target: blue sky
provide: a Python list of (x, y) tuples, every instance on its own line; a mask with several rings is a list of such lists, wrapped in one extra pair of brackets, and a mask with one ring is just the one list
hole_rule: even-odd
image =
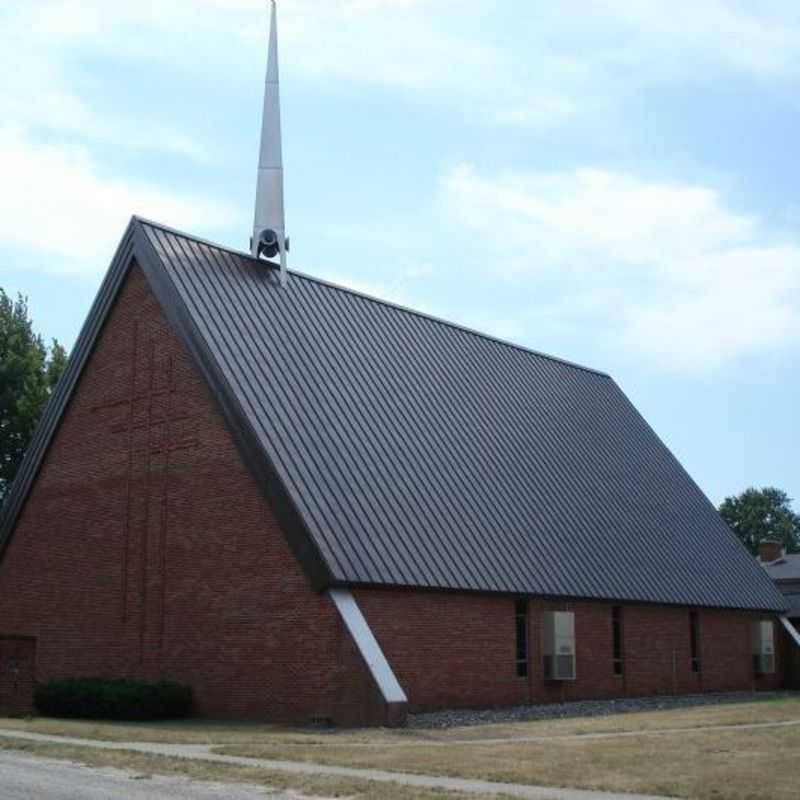
[[(796, 154), (800, 122), (800, 5), (788, 0), (702, 0), (485, 1), (479, 4), (431, 0), (280, 0), (280, 18), (287, 226), (292, 239), (291, 266), (568, 359), (609, 371), (714, 502), (749, 485), (776, 484), (800, 500), (800, 369), (800, 160)], [(136, 213), (235, 247), (246, 248), (251, 224), (267, 33), (265, 0), (182, 0), (109, 3), (104, 0), (0, 2), (0, 286), (27, 294), (38, 329), (71, 345), (129, 216)]]

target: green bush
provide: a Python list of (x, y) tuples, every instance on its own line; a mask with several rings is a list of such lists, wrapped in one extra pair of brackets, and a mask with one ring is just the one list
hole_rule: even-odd
[(35, 694), (35, 704), (40, 713), (47, 716), (75, 718), (137, 721), (142, 720), (171, 719), (187, 716), (191, 709), (192, 697), (192, 688), (175, 683), (167, 682), (151, 683), (133, 680), (84, 678), (53, 681), (37, 686)]

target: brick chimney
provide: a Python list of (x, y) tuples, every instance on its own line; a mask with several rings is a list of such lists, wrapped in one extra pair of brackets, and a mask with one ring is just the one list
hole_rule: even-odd
[(763, 563), (770, 563), (780, 558), (783, 554), (782, 542), (771, 540), (766, 540), (759, 543), (759, 548), (758, 559)]

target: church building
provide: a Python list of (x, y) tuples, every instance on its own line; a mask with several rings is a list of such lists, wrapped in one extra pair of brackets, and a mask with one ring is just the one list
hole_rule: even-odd
[(168, 679), (192, 686), (199, 715), (272, 721), (402, 724), (408, 711), (648, 695), (769, 689), (782, 685), (781, 619), (787, 601), (610, 376), (289, 270), (289, 244), (284, 223), (276, 24), (273, 6), (255, 220), (249, 252), (235, 251), (136, 217), (129, 224), (0, 516), (0, 650), (32, 681), (92, 676)]

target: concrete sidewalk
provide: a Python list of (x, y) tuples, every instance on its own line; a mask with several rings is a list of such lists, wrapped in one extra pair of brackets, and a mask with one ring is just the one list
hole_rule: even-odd
[(253, 768), (298, 774), (326, 775), (382, 783), (394, 783), (428, 789), (451, 791), (481, 795), (502, 795), (530, 800), (669, 800), (663, 797), (532, 786), (517, 784), (434, 776), (298, 762), (228, 756), (211, 752), (213, 745), (186, 745), (128, 742), (113, 742), (66, 737), (0, 729), (0, 738), (53, 744), (70, 745), (91, 749), (124, 751)]

